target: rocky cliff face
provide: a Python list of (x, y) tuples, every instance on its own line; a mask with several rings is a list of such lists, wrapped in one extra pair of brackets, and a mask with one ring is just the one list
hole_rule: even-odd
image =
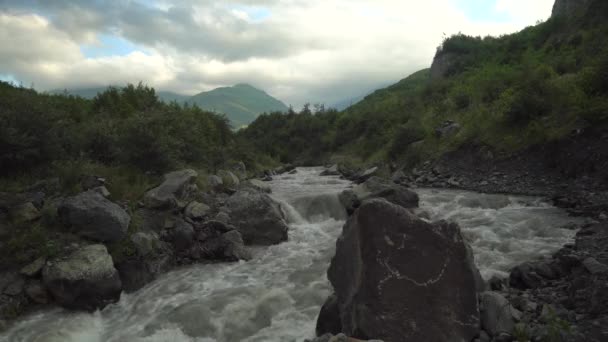
[(579, 13), (585, 10), (592, 0), (556, 0), (553, 7), (552, 13), (552, 17), (565, 16), (571, 16), (575, 14)]

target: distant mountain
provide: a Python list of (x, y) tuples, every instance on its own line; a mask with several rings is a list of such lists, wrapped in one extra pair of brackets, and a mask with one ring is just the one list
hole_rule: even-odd
[(288, 107), (282, 102), (274, 98), (263, 91), (247, 84), (238, 84), (234, 86), (218, 88), (207, 92), (203, 92), (191, 97), (187, 101), (190, 103), (195, 104), (202, 108), (226, 114), (236, 128), (247, 125), (255, 120), (259, 114), (266, 112), (273, 112), (277, 111), (284, 112), (288, 111)]
[[(231, 87), (224, 87), (215, 89), (192, 96), (183, 95), (167, 91), (157, 91), (157, 95), (161, 101), (169, 103), (175, 101), (182, 104), (184, 103), (195, 104), (201, 108), (225, 114), (235, 128), (245, 126), (255, 120), (259, 114), (266, 112), (274, 112), (276, 111), (285, 112), (289, 109), (285, 104), (269, 95), (265, 92), (247, 84), (238, 84)], [(66, 93), (72, 95), (90, 99), (94, 98), (98, 93), (105, 91), (108, 87), (95, 87), (89, 88), (50, 91), (54, 94), (61, 94)]]

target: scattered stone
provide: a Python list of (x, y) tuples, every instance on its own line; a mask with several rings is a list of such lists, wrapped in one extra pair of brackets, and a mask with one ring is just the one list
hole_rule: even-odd
[(184, 211), (185, 216), (193, 220), (198, 221), (202, 220), (202, 219), (210, 214), (211, 208), (205, 204), (195, 201), (194, 201), (187, 205)]
[(373, 199), (363, 203), (346, 224), (336, 246), (336, 254), (331, 262), (328, 277), (334, 288), (337, 298), (342, 332), (362, 338), (378, 338), (388, 341), (471, 341), (479, 332), (479, 316), (475, 278), (476, 269), (471, 269), (472, 262), (468, 258), (466, 246), (457, 225), (444, 222), (431, 224), (420, 219), (404, 208), (380, 199)]
[(152, 232), (137, 232), (130, 236), (130, 239), (137, 251), (137, 254), (144, 257), (153, 254), (161, 247), (162, 243), (156, 233)]
[(216, 175), (209, 175), (207, 178), (207, 184), (212, 190), (217, 191), (223, 186), (223, 183), (222, 178)]
[(106, 182), (105, 178), (99, 177), (100, 176), (88, 175), (83, 175), (81, 181), (81, 186), (83, 191), (87, 191), (96, 188), (105, 186)]
[(288, 228), (281, 210), (279, 203), (266, 194), (252, 189), (241, 189), (229, 198), (226, 202), (226, 211), (230, 218), (229, 222), (242, 234), (243, 239), (246, 244), (263, 245), (276, 244), (286, 240), (288, 236), (287, 232)]
[(194, 230), (191, 224), (185, 221), (180, 218), (176, 218), (174, 222), (173, 227), (165, 230), (163, 235), (163, 239), (171, 243), (177, 252), (184, 251), (191, 247), (194, 242)]
[(119, 299), (122, 286), (118, 273), (113, 264), (112, 259), (104, 245), (98, 244), (84, 247), (77, 250), (65, 258), (56, 259), (48, 262), (42, 272), (44, 285), (50, 292), (58, 304), (67, 308), (90, 310), (100, 309), (111, 303), (115, 302)]
[(164, 175), (164, 180), (161, 185), (148, 191), (144, 196), (144, 203), (149, 208), (176, 208), (178, 200), (186, 199), (193, 190), (194, 183), (198, 175), (196, 171), (189, 169), (179, 171), (175, 171)]
[(512, 269), (509, 278), (509, 284), (513, 287), (519, 289), (538, 288), (542, 283), (542, 277), (536, 273), (534, 268), (531, 263), (524, 263)]
[(31, 263), (23, 267), (20, 271), (21, 274), (28, 277), (37, 277), (41, 272), (46, 262), (46, 258), (44, 257), (40, 257)]
[(221, 177), (224, 186), (229, 187), (234, 187), (238, 186), (240, 182), (238, 177), (231, 172), (232, 171), (220, 170), (218, 173), (219, 177)]
[(130, 221), (130, 217), (124, 209), (94, 191), (88, 191), (66, 199), (58, 206), (58, 214), (64, 224), (72, 229), (76, 234), (96, 241), (107, 242), (112, 242), (121, 240), (126, 234)]

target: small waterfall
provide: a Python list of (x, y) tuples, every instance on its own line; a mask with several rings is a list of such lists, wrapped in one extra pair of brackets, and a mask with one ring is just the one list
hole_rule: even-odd
[(340, 220), (345, 220), (347, 216), (346, 210), (340, 201), (337, 193), (324, 193), (326, 194), (313, 195), (309, 195), (297, 198), (293, 202), (293, 206), (298, 213), (310, 223), (322, 222), (329, 219)]

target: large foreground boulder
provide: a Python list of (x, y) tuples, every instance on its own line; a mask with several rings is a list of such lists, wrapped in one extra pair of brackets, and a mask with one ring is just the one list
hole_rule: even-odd
[(113, 242), (121, 240), (126, 234), (130, 221), (130, 217), (126, 211), (118, 205), (110, 201), (100, 194), (94, 191), (88, 191), (66, 199), (58, 206), (58, 213), (63, 223), (72, 229), (76, 234), (96, 241), (107, 242)]
[(175, 171), (164, 175), (164, 181), (157, 187), (148, 191), (144, 197), (144, 202), (147, 207), (152, 208), (173, 208), (177, 206), (178, 200), (185, 198), (192, 192), (195, 187), (194, 183), (198, 175), (196, 171), (189, 169), (179, 171)]
[[(334, 288), (342, 333), (361, 339), (377, 338), (387, 342), (418, 341), (471, 341), (480, 331), (479, 313), (475, 280), (478, 270), (473, 266), (458, 225), (442, 222), (431, 224), (420, 219), (404, 208), (379, 199), (365, 201), (344, 226), (343, 232), (336, 245), (336, 252), (328, 271), (328, 277)], [(325, 314), (334, 310), (326, 310)]]
[(103, 308), (108, 304), (115, 302), (119, 299), (122, 287), (121, 281), (118, 272), (114, 267), (112, 259), (104, 245), (98, 244), (87, 246), (77, 250), (65, 258), (52, 260), (47, 263), (42, 272), (44, 284), (58, 303), (66, 308), (75, 309), (93, 310)]
[(279, 204), (265, 193), (253, 189), (247, 188), (238, 191), (226, 201), (226, 209), (230, 218), (230, 224), (234, 226), (241, 234), (245, 244), (264, 245), (276, 244), (286, 240), (288, 236), (288, 228)]

